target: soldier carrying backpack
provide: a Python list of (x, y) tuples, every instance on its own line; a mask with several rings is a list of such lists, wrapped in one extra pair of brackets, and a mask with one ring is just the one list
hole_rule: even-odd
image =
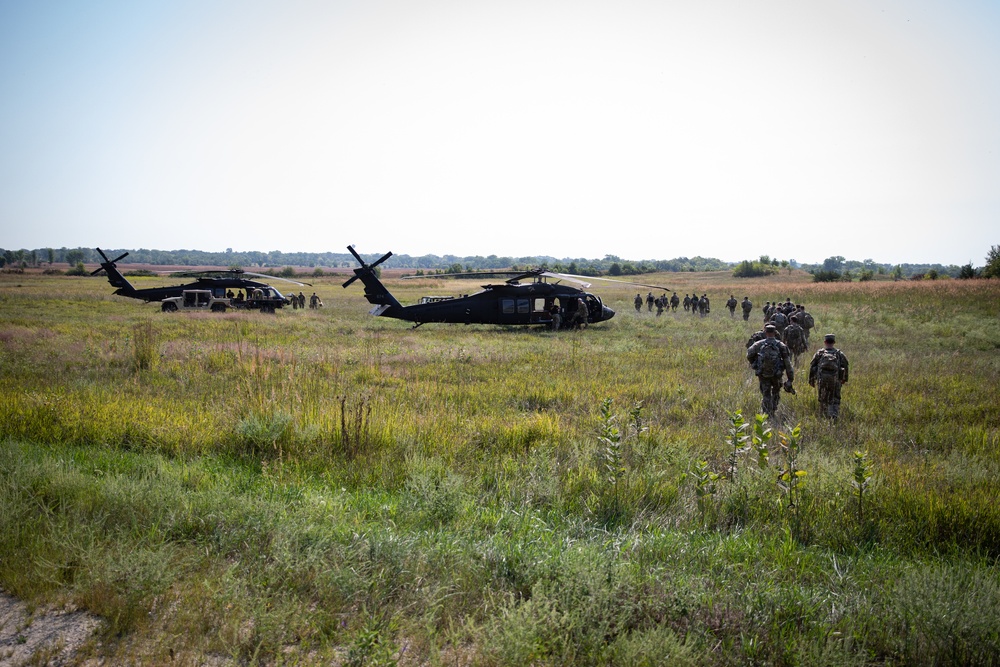
[(741, 304), (744, 322), (748, 320), (752, 310), (753, 306), (752, 300), (751, 302), (748, 296), (745, 296)]
[(788, 347), (792, 355), (793, 366), (799, 367), (799, 356), (808, 350), (808, 346), (803, 328), (799, 324), (797, 315), (792, 315), (789, 323), (782, 333), (782, 340)]
[[(782, 387), (790, 393), (795, 393), (793, 388), (794, 372), (788, 347), (777, 338), (777, 328), (770, 324), (764, 327), (765, 338), (751, 345), (747, 352), (747, 359), (759, 380), (759, 386), (762, 396), (762, 412), (771, 416), (776, 415)], [(787, 381), (782, 385), (782, 374), (787, 375)]]
[(838, 349), (834, 347), (835, 339), (835, 334), (826, 334), (824, 338), (824, 347), (817, 351), (810, 364), (809, 377), (810, 386), (816, 387), (818, 382), (818, 396), (821, 414), (834, 420), (838, 419), (841, 400), (841, 386), (848, 383), (848, 361), (845, 355)]

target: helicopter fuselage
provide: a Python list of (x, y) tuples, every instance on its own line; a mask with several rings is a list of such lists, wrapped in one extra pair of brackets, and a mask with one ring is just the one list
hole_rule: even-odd
[(455, 297), (426, 297), (421, 303), (399, 307), (370, 300), (377, 305), (371, 310), (373, 314), (419, 323), (452, 323), (514, 325), (551, 324), (553, 306), (558, 307), (563, 320), (568, 323), (573, 321), (579, 308), (586, 308), (583, 321), (593, 323), (608, 320), (614, 316), (614, 311), (603, 304), (598, 296), (569, 286), (538, 281), (526, 284), (484, 285), (481, 292)]

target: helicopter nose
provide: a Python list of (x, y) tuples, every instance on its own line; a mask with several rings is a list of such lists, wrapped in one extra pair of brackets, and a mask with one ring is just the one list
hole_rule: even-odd
[(606, 321), (614, 317), (616, 311), (607, 306), (603, 306), (602, 315), (602, 320)]

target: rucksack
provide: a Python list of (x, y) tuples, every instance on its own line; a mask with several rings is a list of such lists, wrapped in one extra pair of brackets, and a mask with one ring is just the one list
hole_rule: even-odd
[(839, 375), (840, 367), (840, 361), (839, 356), (836, 351), (823, 348), (820, 352), (820, 358), (818, 364), (819, 375), (829, 377)]
[(802, 314), (803, 323), (803, 327), (808, 330), (814, 327), (815, 323), (813, 318), (811, 314), (806, 312)]
[(780, 377), (783, 371), (783, 363), (780, 344), (775, 340), (772, 339), (763, 343), (758, 351), (755, 364), (755, 372), (758, 377), (769, 378)]
[(787, 324), (787, 319), (785, 315), (779, 311), (772, 315), (771, 320), (774, 325), (780, 329), (783, 329)]

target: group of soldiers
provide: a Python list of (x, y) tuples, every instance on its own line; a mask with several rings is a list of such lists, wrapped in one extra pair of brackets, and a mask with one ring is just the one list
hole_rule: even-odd
[[(293, 309), (306, 309), (306, 298), (302, 292), (300, 291), (298, 295), (293, 294), (288, 297), (291, 301)], [(309, 300), (309, 309), (319, 309), (323, 304), (321, 300), (314, 291)]]
[(644, 301), (649, 313), (656, 307), (656, 315), (660, 317), (667, 309), (675, 313), (682, 302), (684, 309), (692, 314), (699, 314), (703, 317), (710, 313), (710, 300), (705, 293), (700, 298), (695, 294), (685, 294), (683, 302), (675, 291), (669, 298), (666, 293), (654, 298), (653, 292), (648, 292), (645, 301), (639, 292), (634, 296), (634, 306), (637, 313), (641, 313)]
[[(783, 303), (769, 302), (764, 306), (765, 326), (748, 339), (746, 357), (759, 381), (759, 386), (762, 397), (762, 412), (772, 416), (777, 412), (781, 390), (794, 394), (793, 380), (800, 355), (809, 350), (809, 333), (815, 326), (814, 319), (801, 304), (793, 304), (789, 298)], [(834, 420), (838, 419), (841, 400), (841, 387), (848, 383), (849, 365), (846, 355), (835, 347), (836, 337), (833, 333), (824, 335), (824, 345), (815, 354), (810, 362), (808, 380), (811, 387), (817, 388), (821, 415)], [(744, 319), (748, 318), (746, 306), (744, 306)], [(745, 296), (744, 303), (750, 302)]]

